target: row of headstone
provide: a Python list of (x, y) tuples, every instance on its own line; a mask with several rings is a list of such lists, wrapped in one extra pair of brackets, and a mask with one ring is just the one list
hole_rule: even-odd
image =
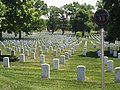
[[(8, 47), (10, 52), (11, 50), (13, 54), (14, 49), (15, 50), (20, 52), (23, 54), (20, 54), (20, 62), (25, 62), (25, 56), (29, 56), (30, 52), (28, 51), (31, 51), (31, 58), (35, 59), (33, 58), (35, 58), (36, 47), (36, 43), (35, 46), (34, 44), (32, 48), (35, 48), (30, 50), (26, 49), (26, 47), (24, 45), (20, 46), (16, 46), (18, 47), (14, 46), (13, 45), (12, 49)], [(53, 62), (53, 69), (58, 70), (59, 70), (59, 61), (60, 63), (60, 64), (64, 64), (65, 63), (65, 59), (68, 59), (79, 45), (80, 44), (75, 44), (77, 45), (73, 45), (75, 46), (69, 50), (67, 50), (69, 51), (64, 54), (66, 55), (60, 55), (60, 58), (58, 59), (54, 59)], [(41, 63), (45, 63), (45, 56), (41, 54), (43, 54), (42, 49), (41, 48), (40, 51), (41, 49), (40, 53), (41, 57), (40, 55), (40, 61)], [(45, 65), (48, 67), (47, 71), (48, 69), (47, 76), (48, 77), (50, 77), (49, 73), (51, 72), (49, 72), (50, 66), (49, 65)], [(64, 47), (63, 48), (66, 48), (70, 45), (68, 44), (69, 40), (67, 43), (66, 42), (64, 46), (63, 44)], [(58, 52), (61, 52), (62, 48), (60, 47), (58, 48)], [(56, 56), (57, 50), (54, 50), (54, 54), (52, 55)], [(47, 72), (43, 70), (42, 70), (42, 72)], [(41, 75), (44, 77), (44, 74)], [(49, 46), (47, 49), (48, 51)], [(14, 44), (15, 46), (15, 41)], [(47, 47), (46, 45), (45, 47)], [(15, 49), (17, 48), (17, 50)], [(53, 50), (52, 48), (51, 50)], [(14, 53), (13, 55), (15, 55)], [(43, 67), (44, 69), (44, 66)]]
[(0, 46), (1, 44), (2, 48), (6, 48), (5, 44), (4, 43), (0, 41)]
[[(22, 46), (26, 46), (27, 43), (26, 40), (20, 41), (21, 42), (19, 43), (18, 40), (14, 41), (14, 43), (13, 43), (11, 39), (11, 42), (15, 45), (16, 45), (18, 44), (14, 44), (17, 42), (17, 43), (21, 44), (20, 43), (22, 43)], [(31, 45), (33, 42), (31, 40), (30, 46), (37, 47), (35, 46), (37, 45), (35, 41), (34, 44), (36, 45)], [(21, 53), (24, 53), (25, 47), (23, 51), (23, 47), (20, 48), (22, 48)], [(24, 41), (24, 45), (23, 43)], [(50, 38), (49, 37), (49, 39), (50, 39)], [(30, 43), (30, 40), (29, 41)], [(14, 46), (13, 45), (13, 47), (14, 47)]]
[[(68, 50), (68, 52), (65, 52), (65, 55), (60, 55), (59, 59), (53, 59), (53, 68), (54, 70), (59, 70), (60, 69), (59, 62), (60, 64), (65, 64), (65, 61), (68, 59), (69, 59), (70, 56), (72, 55), (73, 52), (74, 52), (75, 48), (72, 48), (70, 50)], [(49, 64), (42, 64), (42, 78), (50, 78), (50, 65)], [(78, 80), (84, 80), (85, 79), (85, 76), (84, 75), (85, 75), (85, 71), (83, 70), (83, 72), (81, 71), (82, 69), (80, 70), (78, 69), (78, 75), (77, 78), (80, 78)], [(45, 61), (45, 56), (43, 54), (40, 55), (40, 60), (41, 60), (41, 63), (43, 63), (43, 61)], [(53, 51), (54, 52), (53, 55), (56, 56), (57, 51), (56, 50)], [(80, 44), (81, 44), (82, 42)], [(77, 47), (77, 45), (76, 46)], [(83, 73), (84, 72), (84, 73)], [(82, 74), (81, 73), (82, 73)]]
[[(86, 72), (85, 66), (77, 66), (77, 80), (85, 80)], [(48, 64), (42, 64), (42, 78), (50, 78), (50, 65)], [(104, 56), (105, 60), (105, 63), (107, 61), (107, 71), (112, 72), (113, 70), (113, 61), (112, 60), (106, 60), (109, 58), (105, 57)], [(120, 67), (116, 67), (118, 68), (115, 68), (115, 74), (114, 81), (116, 82), (120, 82)], [(9, 57), (4, 57), (3, 60), (3, 67), (8, 68), (10, 67), (9, 61)], [(55, 70), (59, 70), (59, 59), (53, 59), (53, 69)], [(20, 60), (21, 62), (25, 62), (25, 55), (23, 54), (20, 55)], [(45, 56), (41, 55), (43, 58), (42, 59), (44, 60), (45, 58), (43, 57)], [(60, 59), (62, 57), (62, 61), (63, 59), (63, 57), (65, 56), (61, 56)], [(63, 63), (64, 61), (61, 62)], [(43, 62), (45, 61), (43, 61), (41, 61)]]
[[(37, 44), (36, 44), (38, 42), (31, 40), (31, 43), (29, 43), (30, 42), (30, 39), (29, 42), (28, 42), (31, 46), (36, 47)], [(27, 43), (26, 40), (20, 41), (20, 43), (19, 44), (22, 43), (22, 46), (26, 46)], [(16, 41), (15, 40), (13, 44), (15, 45)], [(53, 45), (48, 43), (49, 45)], [(32, 44), (33, 42), (35, 45)], [(17, 43), (19, 42), (17, 41)], [(24, 42), (24, 45), (23, 42)], [(11, 41), (11, 42), (13, 42)], [(49, 38), (50, 39), (50, 38)], [(17, 45), (17, 44), (16, 45)], [(31, 44), (32, 44), (32, 45)], [(39, 44), (40, 45), (40, 44)], [(45, 45), (45, 44), (44, 45)], [(47, 46), (47, 45), (46, 46)]]
[(96, 44), (91, 41), (92, 46), (95, 48), (96, 48)]
[(84, 45), (83, 52), (83, 56), (86, 56), (87, 54), (87, 42), (86, 40)]
[[(104, 64), (108, 65), (107, 66), (107, 71), (109, 72), (113, 72), (114, 70), (114, 64), (113, 60), (108, 60), (108, 57), (106, 56), (104, 56)], [(116, 67), (115, 69), (114, 80), (115, 82), (119, 82), (120, 84), (120, 67)]]

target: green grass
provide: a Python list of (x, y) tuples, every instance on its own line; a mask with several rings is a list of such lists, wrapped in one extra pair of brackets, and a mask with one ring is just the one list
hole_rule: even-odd
[[(83, 57), (82, 54), (83, 50), (83, 46), (85, 42), (87, 39), (83, 39), (83, 41), (82, 45), (78, 48), (77, 49), (68, 60), (67, 59), (64, 65), (60, 65), (60, 70), (53, 70), (52, 59), (55, 58), (59, 58), (60, 55), (65, 53), (68, 49), (67, 47), (61, 54), (57, 54), (57, 56), (55, 57), (53, 57), (53, 52), (45, 53), (46, 63), (50, 64), (51, 69), (50, 72), (50, 79), (45, 79), (41, 78), (41, 64), (39, 61), (39, 57), (38, 52), (37, 50), (36, 59), (32, 60), (30, 57), (26, 57), (26, 62), (24, 63), (17, 61), (19, 62), (10, 62), (10, 68), (3, 68), (3, 62), (0, 62), (0, 90), (101, 90), (101, 61), (97, 56), (92, 55), (88, 52), (94, 52), (95, 54), (96, 49), (92, 47), (92, 46), (89, 39), (88, 42), (88, 44), (87, 51), (89, 55), (90, 56)], [(120, 84), (118, 83), (114, 83), (114, 72), (105, 72), (105, 90), (120, 90)], [(77, 81), (77, 67), (78, 65), (82, 65), (86, 66), (86, 80), (84, 81)], [(112, 60), (116, 63), (114, 63), (114, 67), (116, 67), (120, 66), (120, 61), (116, 58), (109, 57), (111, 58), (108, 58)], [(4, 50), (3, 49), (3, 54), (8, 53), (6, 54), (10, 54)], [(20, 52), (15, 55), (19, 56)], [(105, 65), (105, 69), (106, 71), (106, 67)], [(2, 48), (1, 45), (0, 48)], [(97, 48), (99, 48), (98, 46)]]

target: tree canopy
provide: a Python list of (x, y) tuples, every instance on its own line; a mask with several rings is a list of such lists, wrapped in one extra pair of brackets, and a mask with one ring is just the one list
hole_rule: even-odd
[(84, 33), (85, 31), (90, 32), (90, 31), (94, 26), (93, 27), (93, 22), (91, 21), (91, 17), (93, 17), (93, 11), (91, 11), (95, 8), (91, 5), (82, 4), (81, 6), (78, 2), (77, 2), (72, 2), (74, 3), (67, 4), (60, 8), (58, 8), (54, 6), (50, 7), (48, 12), (49, 16), (48, 23), (47, 22), (48, 30), (50, 30), (50, 28), (53, 32), (59, 29), (63, 30), (62, 31), (62, 34), (64, 34), (64, 30), (68, 30), (77, 33), (75, 32), (80, 31)]
[[(58, 30), (62, 30), (62, 34), (64, 34), (65, 30), (71, 31), (76, 33), (77, 31), (86, 32), (90, 32), (94, 27), (93, 23), (94, 24), (91, 20), (91, 18), (93, 15), (93, 11), (94, 7), (90, 5), (84, 4), (79, 4), (78, 2), (74, 2), (69, 4), (67, 4), (59, 8), (54, 6), (50, 6), (49, 8), (45, 2), (41, 0), (0, 0), (0, 38), (1, 40), (2, 36), (2, 32), (15, 33), (15, 35), (19, 34), (19, 38), (21, 38), (21, 32), (25, 32), (27, 34), (31, 34), (34, 30), (39, 31), (46, 30), (46, 27), (48, 31), (52, 31), (52, 33), (53, 33)], [(43, 17), (41, 16), (49, 18), (47, 20), (40, 17)]]
[(43, 21), (40, 17), (45, 14), (47, 13), (47, 3), (46, 5), (43, 1), (39, 0), (16, 0), (18, 1), (14, 0), (2, 0), (2, 2), (6, 7), (5, 19), (3, 21), (1, 25), (1, 30), (5, 32), (6, 31), (10, 33), (12, 32), (17, 33), (19, 33), (19, 38), (21, 38), (21, 31), (25, 32), (27, 34), (31, 33), (32, 30), (37, 30), (43, 28), (44, 20)]
[(103, 8), (107, 10), (108, 10), (109, 14), (110, 14), (110, 18), (108, 23), (105, 28), (106, 32), (107, 32), (107, 36), (106, 40), (108, 40), (110, 42), (114, 41), (118, 38), (119, 41), (120, 39), (120, 24), (119, 26), (120, 20), (120, 0), (98, 0), (97, 4), (98, 10), (99, 8)]

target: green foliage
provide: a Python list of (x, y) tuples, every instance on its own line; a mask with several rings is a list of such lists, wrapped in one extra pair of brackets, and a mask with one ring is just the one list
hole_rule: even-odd
[(111, 42), (111, 41), (115, 41), (115, 40), (117, 37), (120, 41), (120, 24), (119, 26), (120, 20), (120, 1), (118, 0), (103, 0), (103, 4), (104, 8), (108, 10), (110, 15), (110, 18), (108, 23), (106, 27), (105, 26), (105, 30), (109, 33), (107, 33), (107, 40)]
[(82, 34), (81, 32), (76, 32), (76, 36), (80, 37)]
[[(54, 7), (56, 6), (52, 6), (49, 8), (48, 15), (49, 20), (48, 18), (47, 28), (49, 32), (51, 29), (53, 32), (59, 29), (63, 30), (62, 31), (62, 33), (63, 35), (65, 30), (71, 31), (76, 33), (78, 31), (86, 32), (84, 31), (90, 32), (90, 30), (94, 27), (93, 25), (93, 21), (92, 23), (91, 18), (93, 15), (93, 11), (91, 11), (95, 8), (93, 6), (84, 4), (82, 5), (81, 5), (77, 2), (72, 2), (74, 3), (67, 4), (60, 8)], [(51, 17), (54, 17), (52, 20)], [(54, 19), (55, 17), (55, 21)]]
[(54, 6), (52, 6), (49, 8), (48, 15), (47, 28), (48, 31), (52, 31), (52, 33), (53, 33), (59, 29), (60, 25), (60, 14), (64, 12), (59, 8)]
[(78, 40), (82, 35), (82, 33), (80, 32), (76, 32), (76, 36)]
[(2, 2), (1, 0), (0, 1), (0, 27), (1, 29), (1, 24), (3, 19), (5, 19), (4, 15), (6, 11), (6, 7), (5, 6)]
[(31, 33), (34, 30), (40, 31), (45, 28), (45, 22), (42, 18), (41, 20), (41, 16), (47, 14), (47, 4), (44, 3), (44, 1), (38, 0), (16, 0), (18, 1), (14, 0), (2, 0), (2, 2), (6, 7), (7, 10), (4, 16), (5, 16), (5, 21), (4, 19), (1, 25), (1, 31), (13, 32), (17, 34), (18, 33), (22, 34), (20, 32), (22, 31), (26, 33), (27, 34)]
[(104, 6), (103, 0), (97, 0), (96, 4), (97, 10), (105, 7)]
[[(79, 6), (80, 8), (72, 15), (70, 21), (72, 22), (70, 22), (72, 26), (72, 31), (76, 33), (78, 31), (82, 31), (83, 33), (87, 31), (88, 32), (90, 32), (93, 27), (93, 23), (91, 19), (92, 16), (93, 18), (93, 11), (92, 10), (94, 9), (93, 6), (84, 4), (83, 5), (79, 5)], [(77, 6), (78, 6), (78, 5), (74, 5)]]

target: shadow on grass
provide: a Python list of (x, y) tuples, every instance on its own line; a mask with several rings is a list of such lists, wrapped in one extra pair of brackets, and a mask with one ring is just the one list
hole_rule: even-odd
[[(91, 57), (96, 58), (101, 58), (99, 57), (98, 57), (97, 53), (93, 51), (89, 51), (91, 52), (87, 52), (86, 56), (83, 56), (82, 54), (78, 56), (83, 57), (90, 57), (93, 58)], [(104, 56), (112, 57), (113, 59), (113, 56), (113, 55), (108, 52), (110, 51), (104, 51)], [(118, 52), (119, 54), (120, 52), (120, 51)], [(118, 58), (116, 57), (114, 57), (114, 58)]]
[(96, 53), (97, 52), (89, 51), (91, 52), (87, 52), (86, 56), (85, 56), (82, 55), (82, 54), (78, 56), (83, 57), (88, 57), (99, 58)]

